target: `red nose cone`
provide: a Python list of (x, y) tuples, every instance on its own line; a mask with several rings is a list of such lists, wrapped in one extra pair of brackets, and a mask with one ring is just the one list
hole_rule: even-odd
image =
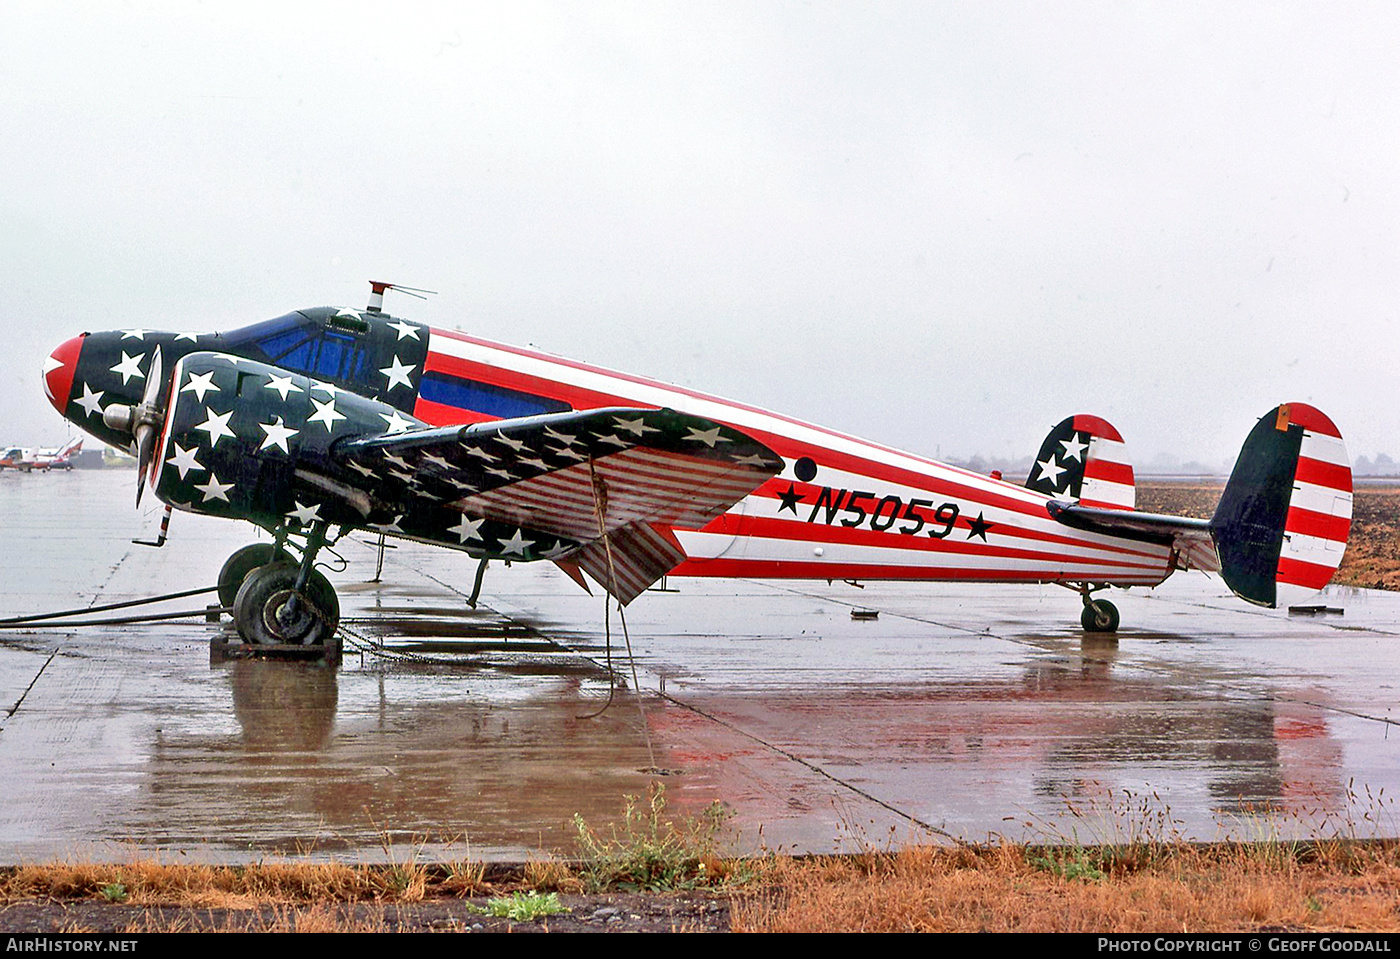
[(56, 409), (63, 415), (66, 409), (84, 337), (80, 335), (64, 342), (52, 352), (43, 367), (43, 377), (46, 394)]

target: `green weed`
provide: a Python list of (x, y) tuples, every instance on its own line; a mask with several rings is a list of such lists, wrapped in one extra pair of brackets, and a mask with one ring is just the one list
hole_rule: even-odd
[(569, 911), (559, 900), (557, 893), (540, 893), (532, 891), (520, 891), (506, 897), (500, 897), (489, 899), (485, 907), (469, 906), (470, 910), (479, 914), (499, 918), (506, 918), (521, 922)]
[(1025, 860), (1034, 867), (1069, 880), (1079, 880), (1089, 882), (1104, 882), (1108, 877), (1103, 870), (1097, 854), (1091, 856), (1088, 850), (1080, 845), (1059, 850), (1048, 850), (1043, 854), (1028, 853)]
[(727, 815), (717, 801), (697, 816), (668, 818), (664, 785), (653, 783), (644, 802), (638, 796), (624, 796), (624, 817), (621, 824), (612, 826), (606, 837), (588, 825), (579, 813), (573, 817), (583, 861), (581, 867), (585, 888), (592, 892), (613, 888), (628, 891), (669, 891), (717, 884), (727, 877), (728, 867), (716, 852), (719, 835)]

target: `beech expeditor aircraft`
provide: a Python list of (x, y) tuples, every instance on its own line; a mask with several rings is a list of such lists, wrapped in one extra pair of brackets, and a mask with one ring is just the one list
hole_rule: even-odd
[(1218, 572), (1236, 595), (1264, 607), (1287, 606), (1325, 587), (1342, 560), (1353, 506), (1349, 460), (1340, 433), (1328, 417), (1305, 403), (1285, 403), (1266, 414), (1250, 432), (1212, 520), (1136, 512), (1133, 473), (1119, 433), (1099, 416), (1073, 415), (1051, 430), (1023, 487), (717, 397), (392, 317), (381, 310), (385, 283), (376, 283), (367, 309), (313, 308), (225, 333), (157, 332), (139, 329), (80, 334), (54, 349), (42, 372), (48, 397), (62, 415), (96, 437), (139, 458), (137, 501), (145, 484), (170, 508), (251, 521), (275, 538), (235, 552), (220, 575), (220, 596), (247, 642), (317, 644), (331, 640), (340, 614), (335, 590), (314, 565), (319, 548), (361, 528), (460, 550), (480, 559), (551, 560), (587, 589), (584, 570), (624, 605), (665, 576), (1058, 583), (1081, 593), (1085, 631), (1113, 632), (1120, 621), (1114, 605), (1092, 595), (1109, 586), (1156, 586), (1178, 568)]

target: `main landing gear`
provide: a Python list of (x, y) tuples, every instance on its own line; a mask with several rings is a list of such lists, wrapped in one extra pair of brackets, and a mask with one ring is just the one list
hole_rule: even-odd
[(333, 586), (314, 565), (317, 552), (325, 544), (326, 524), (319, 524), (307, 532), (299, 561), (288, 551), (287, 530), (279, 529), (273, 544), (254, 544), (240, 549), (229, 557), (219, 575), (218, 593), (221, 604), (232, 609), (236, 628), (245, 643), (261, 646), (287, 646), (320, 647), (333, 645), (339, 621), (339, 603)]
[(1091, 593), (1108, 588), (1104, 583), (1096, 586), (1088, 583), (1083, 583), (1071, 587), (1081, 594), (1083, 605), (1081, 617), (1081, 626), (1086, 633), (1115, 633), (1120, 623), (1120, 616), (1115, 604), (1103, 599), (1096, 600), (1092, 599)]

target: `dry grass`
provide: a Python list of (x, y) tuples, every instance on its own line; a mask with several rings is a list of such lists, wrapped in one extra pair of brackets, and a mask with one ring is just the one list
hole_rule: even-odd
[[(134, 905), (168, 905), (235, 909), (268, 904), (375, 901), (380, 902), (417, 902), (426, 897), (429, 881), (427, 868), (416, 864), (380, 867), (331, 863), (263, 863), (238, 867), (162, 863), (153, 859), (139, 859), (124, 863), (85, 863), (70, 862), (20, 866), (0, 877), (0, 903), (33, 899), (90, 899)], [(440, 884), (455, 894), (472, 894), (480, 882), (481, 870), (476, 870), (476, 882), (468, 881), (473, 871), (460, 864), (450, 867)]]
[(1060, 850), (1062, 862), (1080, 855), (1103, 866), (1098, 877), (1049, 869), (1045, 848), (1005, 844), (983, 849), (954, 849), (919, 846), (886, 855), (777, 861), (771, 886), (738, 897), (733, 910), (734, 930), (756, 932), (1170, 932), (1278, 930), (1340, 930), (1371, 931), (1400, 929), (1400, 849), (1394, 844), (1346, 844), (1300, 849), (1300, 855), (1261, 857), (1258, 844), (1164, 845), (1150, 864), (1115, 870), (1113, 849)]

